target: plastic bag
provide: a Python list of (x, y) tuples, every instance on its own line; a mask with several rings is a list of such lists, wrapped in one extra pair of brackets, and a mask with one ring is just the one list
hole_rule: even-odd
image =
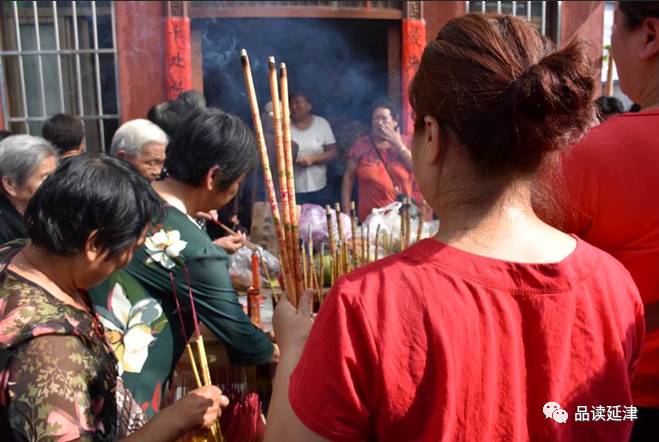
[[(247, 247), (243, 247), (230, 256), (230, 266), (229, 271), (233, 284), (239, 289), (246, 289), (252, 285), (251, 259), (253, 251)], [(276, 257), (262, 247), (258, 247), (257, 251), (260, 260), (259, 271), (262, 287), (271, 287), (269, 277), (275, 282), (281, 273), (281, 269), (279, 261)], [(268, 275), (265, 274), (265, 268), (267, 268)]]
[[(317, 245), (328, 241), (328, 234), (326, 212), (325, 208), (314, 204), (304, 204), (302, 207), (299, 222), (299, 234), (306, 244), (309, 236), (309, 229), (311, 229), (311, 236), (314, 244)], [(345, 239), (352, 239), (351, 223), (351, 218), (342, 212), (339, 217)], [(336, 218), (336, 212), (331, 209), (331, 216), (334, 239), (338, 241), (338, 228)]]

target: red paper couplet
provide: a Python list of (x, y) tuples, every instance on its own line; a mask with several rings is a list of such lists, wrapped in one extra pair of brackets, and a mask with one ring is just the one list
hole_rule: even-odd
[(407, 93), (412, 79), (418, 68), (426, 43), (426, 31), (425, 22), (421, 19), (407, 18), (402, 20), (402, 58), (401, 62), (402, 80), (402, 114), (403, 132), (409, 136), (413, 133), (412, 110), (409, 102)]
[(191, 37), (190, 28), (190, 19), (186, 17), (171, 16), (166, 18), (165, 29), (165, 62), (166, 76), (167, 98), (171, 100), (177, 97), (181, 92), (192, 89)]

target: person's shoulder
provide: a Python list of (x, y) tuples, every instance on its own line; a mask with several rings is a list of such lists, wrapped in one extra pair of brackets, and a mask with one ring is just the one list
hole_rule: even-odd
[(330, 129), (331, 131), (331, 126), (328, 120), (323, 117), (314, 114), (313, 117), (313, 125), (319, 128), (326, 129)]
[(357, 155), (361, 154), (370, 147), (369, 135), (363, 135), (356, 139), (350, 149), (350, 155)]
[[(582, 267), (591, 269), (589, 276), (593, 283), (604, 280), (615, 285), (620, 289), (634, 292), (638, 292), (636, 286), (630, 273), (624, 265), (609, 253), (579, 238), (577, 238), (578, 244), (576, 251), (578, 260), (582, 263), (589, 263)], [(627, 293), (622, 293), (623, 297)]]
[(206, 232), (192, 219), (188, 215), (173, 207), (169, 206), (166, 211), (166, 215), (161, 228), (168, 232), (178, 232), (179, 239), (186, 243), (182, 253), (185, 256), (211, 256), (220, 258), (222, 257), (226, 258), (226, 252), (222, 249), (214, 244)]

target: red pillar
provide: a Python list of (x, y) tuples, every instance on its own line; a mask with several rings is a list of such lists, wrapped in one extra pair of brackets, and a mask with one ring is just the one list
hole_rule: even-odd
[(163, 3), (158, 1), (149, 2), (139, 1), (119, 1), (114, 3), (116, 17), (117, 49), (120, 116), (122, 122), (137, 118), (146, 118), (147, 113), (151, 106), (164, 101), (165, 95), (163, 65)]
[(402, 112), (402, 132), (410, 136), (413, 132), (412, 110), (408, 98), (408, 90), (411, 81), (418, 68), (424, 48), (426, 44), (426, 31), (424, 19), (410, 18), (404, 18), (402, 24), (402, 58), (401, 62), (402, 80), (402, 103), (403, 107)]
[(170, 16), (166, 18), (165, 27), (165, 55), (166, 91), (168, 99), (175, 99), (181, 92), (192, 89), (192, 68), (191, 45), (190, 18), (181, 16)]

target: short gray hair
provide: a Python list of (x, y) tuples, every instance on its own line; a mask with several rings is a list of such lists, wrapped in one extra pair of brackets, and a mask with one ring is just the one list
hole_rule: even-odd
[(111, 154), (115, 156), (120, 148), (125, 151), (127, 155), (132, 157), (137, 156), (143, 147), (150, 143), (157, 143), (162, 144), (166, 147), (169, 141), (167, 135), (160, 127), (148, 120), (144, 119), (135, 119), (127, 122), (120, 126), (114, 135), (111, 144)]
[(13, 181), (16, 186), (23, 186), (32, 175), (44, 159), (52, 156), (57, 158), (57, 153), (51, 144), (43, 138), (29, 135), (11, 135), (0, 142), (0, 178), (7, 177)]

